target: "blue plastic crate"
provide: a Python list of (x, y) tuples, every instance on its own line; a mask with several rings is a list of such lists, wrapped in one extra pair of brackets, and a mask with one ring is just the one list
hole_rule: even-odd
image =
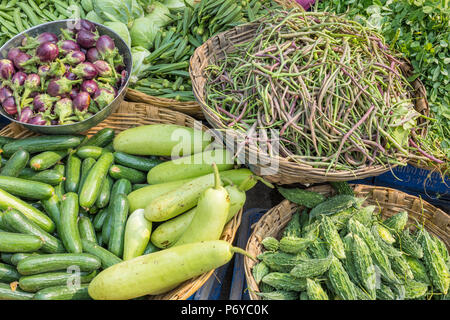
[[(245, 277), (244, 266), (244, 257), (241, 255), (235, 255), (234, 262), (229, 299), (232, 300), (250, 300), (249, 295), (247, 289), (247, 285)], [(245, 248), (252, 231), (251, 226), (258, 221), (267, 210), (265, 209), (253, 208), (255, 209), (250, 209), (244, 212), (238, 232), (236, 246), (243, 248)]]

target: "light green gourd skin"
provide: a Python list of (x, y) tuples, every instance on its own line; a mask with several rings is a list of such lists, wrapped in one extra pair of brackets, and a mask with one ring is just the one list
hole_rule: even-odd
[(145, 218), (143, 209), (139, 209), (131, 213), (126, 223), (124, 239), (124, 243), (123, 260), (129, 260), (138, 256), (142, 255), (150, 239), (152, 230), (152, 223)]

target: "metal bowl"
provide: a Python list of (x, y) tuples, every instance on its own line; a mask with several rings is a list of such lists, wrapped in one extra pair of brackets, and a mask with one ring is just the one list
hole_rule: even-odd
[[(73, 134), (86, 131), (95, 126), (106, 118), (117, 109), (123, 100), (127, 89), (132, 68), (132, 57), (130, 49), (122, 38), (115, 32), (111, 29), (103, 25), (90, 21), (95, 24), (100, 35), (108, 35), (113, 39), (117, 48), (123, 59), (127, 73), (125, 82), (119, 90), (117, 95), (113, 102), (89, 118), (77, 123), (62, 125), (35, 125), (21, 122), (11, 117), (0, 106), (0, 114), (9, 120), (17, 123), (32, 131), (44, 134)], [(31, 28), (22, 32), (11, 39), (0, 48), (0, 58), (6, 58), (9, 49), (20, 46), (25, 34), (34, 37), (44, 32), (51, 32), (57, 35), (61, 34), (61, 29), (67, 28), (68, 25), (77, 21), (74, 19), (66, 19), (45, 23)]]

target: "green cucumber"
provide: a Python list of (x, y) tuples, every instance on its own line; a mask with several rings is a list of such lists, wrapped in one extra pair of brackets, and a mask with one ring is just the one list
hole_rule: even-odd
[(79, 218), (78, 223), (78, 227), (80, 235), (81, 240), (85, 239), (90, 241), (97, 242), (96, 234), (92, 223), (90, 219), (84, 216)]
[(31, 154), (46, 151), (52, 151), (65, 150), (76, 147), (81, 143), (81, 139), (79, 136), (63, 135), (50, 135), (46, 136), (35, 136), (16, 140), (8, 143), (4, 145), (3, 150), (6, 156), (11, 156), (15, 152), (21, 148), (27, 151)]
[(11, 137), (1, 136), (0, 137), (0, 145), (2, 146), (8, 143), (15, 141), (16, 139)]
[(58, 225), (60, 218), (60, 209), (59, 207), (60, 203), (60, 199), (56, 194), (49, 198), (50, 199), (45, 199), (41, 200), (41, 203), (45, 211), (48, 215), (55, 225)]
[(93, 146), (104, 147), (113, 142), (114, 136), (115, 138), (115, 133), (113, 129), (109, 128), (105, 128), (100, 130), (84, 142), (82, 146)]
[(104, 179), (102, 184), (100, 193), (96, 200), (95, 205), (96, 203), (96, 207), (100, 208), (105, 208), (108, 204), (110, 200), (110, 195), (113, 182), (112, 178), (108, 175), (104, 178)]
[(47, 199), (55, 194), (55, 189), (51, 185), (36, 181), (32, 181), (15, 177), (9, 176), (0, 176), (0, 188), (14, 195), (19, 197), (23, 197), (29, 199), (37, 199), (35, 200)]
[(23, 234), (8, 232), (0, 232), (0, 252), (16, 253), (19, 252), (34, 252), (38, 250), (43, 246), (44, 242), (38, 237), (34, 235)]
[(117, 256), (122, 258), (124, 246), (124, 238), (126, 223), (129, 211), (129, 202), (126, 194), (120, 193), (113, 198), (110, 209), (111, 211), (111, 231), (108, 243), (108, 250)]
[(79, 158), (84, 159), (89, 158), (93, 158), (97, 160), (103, 153), (104, 152), (103, 148), (96, 146), (82, 146), (77, 150), (76, 154)]
[(18, 177), (24, 179), (45, 183), (49, 184), (53, 186), (56, 186), (61, 183), (65, 179), (63, 174), (53, 169), (50, 169), (42, 171), (37, 172), (30, 168), (24, 168), (20, 173)]
[(124, 178), (129, 180), (132, 184), (140, 183), (144, 183), (146, 180), (146, 174), (138, 170), (120, 165), (112, 165), (109, 169), (109, 175), (113, 178), (117, 180), (118, 179)]
[(150, 184), (157, 184), (180, 180), (183, 179), (194, 178), (212, 173), (213, 171), (212, 163), (216, 163), (218, 170), (221, 171), (229, 170), (233, 168), (234, 162), (232, 153), (225, 149), (214, 149), (191, 155), (191, 156), (184, 157), (164, 162), (156, 166), (149, 171), (148, 170), (147, 181)]
[(75, 154), (71, 154), (68, 158), (66, 165), (66, 169), (65, 176), (66, 177), (65, 184), (65, 191), (68, 192), (77, 192), (80, 181), (81, 164), (81, 160)]
[(89, 296), (88, 289), (89, 284), (82, 284), (78, 286), (70, 286), (70, 287), (66, 285), (50, 287), (40, 290), (33, 295), (33, 300), (91, 300), (93, 299)]
[[(64, 180), (63, 180), (56, 186), (55, 187), (55, 192), (59, 199), (62, 199), (62, 196), (66, 193), (65, 189)], [(65, 174), (65, 165), (63, 164), (56, 164), (53, 169), (59, 173), (63, 175)]]
[(81, 207), (89, 208), (93, 206), (100, 192), (103, 179), (105, 178), (112, 163), (114, 158), (112, 153), (108, 152), (102, 155), (92, 167), (88, 174), (84, 183), (81, 190), (79, 198)]
[(54, 271), (62, 271), (75, 266), (79, 267), (79, 271), (83, 271), (90, 272), (99, 269), (101, 265), (101, 260), (91, 254), (85, 253), (60, 253), (56, 254), (51, 254), (31, 256), (20, 261), (17, 266), (18, 272), (22, 275), (30, 275)]
[[(22, 260), (30, 256), (34, 255), (38, 255), (41, 253), (37, 252), (32, 252), (34, 253), (14, 253), (11, 257), (11, 264), (15, 266)], [(20, 278), (20, 273), (19, 276)]]
[(86, 239), (82, 239), (83, 249), (83, 251), (91, 254), (97, 257), (101, 260), (102, 268), (105, 269), (115, 264), (122, 262), (122, 259), (121, 259), (111, 252), (97, 244), (97, 243), (90, 241)]
[[(12, 260), (11, 262), (12, 256), (15, 254), (13, 253), (6, 253), (2, 252), (4, 253), (0, 253), (1, 260), (6, 263), (12, 265)], [(4, 232), (3, 230), (2, 232)]]
[(116, 151), (114, 153), (114, 157), (115, 163), (131, 168), (142, 171), (147, 172), (154, 167), (159, 164), (164, 162), (156, 157), (146, 157), (131, 155), (122, 152)]
[(61, 203), (60, 214), (60, 222), (58, 225), (58, 233), (67, 251), (71, 253), (82, 253), (82, 248), (80, 234), (77, 222), (79, 210), (78, 197), (77, 193), (70, 192), (65, 194)]
[(112, 227), (112, 215), (110, 211), (110, 209), (108, 209), (107, 212), (107, 214), (104, 221), (101, 232), (102, 238), (102, 243), (106, 244), (107, 245), (109, 241)]
[(21, 171), (24, 169), (28, 162), (29, 158), (29, 153), (23, 149), (19, 149), (13, 154), (2, 168), (0, 172), (0, 175), (5, 176), (18, 177)]
[(97, 231), (101, 231), (105, 220), (108, 214), (108, 212), (107, 208), (103, 208), (100, 212), (95, 215), (93, 222), (94, 229)]
[(149, 184), (144, 183), (142, 184), (133, 184), (132, 188), (132, 192), (133, 191), (146, 187), (150, 186), (149, 185)]
[(25, 234), (32, 235), (39, 237), (43, 242), (42, 248), (41, 248), (43, 252), (52, 253), (59, 253), (66, 252), (63, 243), (58, 239), (45, 231), (32, 221), (16, 209), (10, 209), (5, 211), (2, 217), (2, 223), (5, 223), (8, 227), (12, 229), (16, 232)]
[(27, 276), (21, 276), (19, 280), (19, 287), (23, 290), (27, 292), (36, 292), (43, 289), (51, 287), (66, 285), (72, 280), (75, 280), (81, 284), (88, 283), (98, 274), (97, 270), (89, 272), (70, 273), (66, 272), (51, 272), (33, 275)]
[(10, 265), (2, 263), (0, 263), (0, 282), (10, 283), (19, 280), (20, 276), (21, 275), (17, 272), (16, 268)]
[(0, 190), (0, 209), (7, 210), (5, 209), (12, 208), (16, 209), (26, 216), (26, 217), (34, 222), (46, 232), (53, 232), (55, 229), (55, 223), (45, 214), (31, 205), (1, 189)]
[(69, 151), (67, 150), (63, 150), (59, 151), (45, 151), (34, 156), (30, 159), (30, 167), (35, 170), (37, 171), (41, 171), (49, 168), (53, 166), (61, 160), (68, 155)]
[(31, 293), (25, 292), (17, 288), (13, 291), (9, 285), (4, 283), (0, 283), (0, 300), (30, 300), (35, 296)]
[(94, 165), (96, 162), (96, 160), (92, 158), (87, 158), (82, 161), (81, 167), (80, 180), (78, 186), (78, 194), (80, 193), (87, 176), (90, 170)]

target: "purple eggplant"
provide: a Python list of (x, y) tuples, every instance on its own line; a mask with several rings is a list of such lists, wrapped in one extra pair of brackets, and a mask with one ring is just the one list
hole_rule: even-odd
[(28, 74), (25, 80), (24, 85), (24, 91), (21, 96), (20, 103), (18, 110), (19, 116), (23, 107), (32, 101), (28, 102), (31, 93), (39, 91), (41, 83), (41, 80), (38, 74), (32, 73), (34, 74)]
[(16, 48), (11, 48), (8, 52), (7, 56), (7, 60), (8, 58), (9, 60), (14, 61), (15, 57), (19, 54), (23, 52), (20, 49)]
[(49, 74), (51, 68), (50, 65), (42, 65), (38, 67), (37, 74), (42, 78), (40, 79), (45, 79)]
[(52, 79), (49, 83), (47, 88), (47, 92), (50, 96), (54, 97), (59, 96), (70, 93), (72, 89), (73, 85), (80, 83), (81, 83), (82, 80), (70, 80), (65, 77), (60, 77), (62, 78)]
[(93, 63), (97, 70), (99, 76), (102, 77), (113, 77), (114, 75), (114, 73), (111, 67), (106, 61), (102, 60), (98, 60)]
[(86, 53), (86, 57), (87, 61), (92, 62), (92, 63), (96, 61), (101, 59), (101, 57), (97, 49), (98, 48), (93, 47), (89, 49), (88, 49)]
[(106, 35), (103, 35), (98, 38), (96, 45), (97, 51), (98, 49), (99, 54), (102, 58), (102, 60), (106, 60), (113, 68), (112, 69), (113, 73), (113, 77), (116, 78), (118, 77), (115, 68), (116, 64), (114, 60), (117, 55), (120, 57), (121, 56), (116, 53), (118, 53), (118, 49), (117, 49), (113, 40), (110, 36)]
[(76, 110), (80, 112), (86, 112), (88, 109), (91, 102), (91, 97), (87, 92), (81, 91), (75, 98), (73, 101), (73, 105)]
[(61, 40), (58, 44), (59, 49), (61, 54), (65, 55), (72, 51), (79, 51), (80, 49), (80, 47), (75, 41), (71, 40)]
[(115, 96), (114, 91), (106, 89), (107, 88), (99, 88), (95, 93), (92, 99), (96, 102), (100, 109), (102, 109), (108, 105), (114, 100)]
[(22, 111), (19, 117), (18, 116), (18, 121), (25, 123), (29, 122), (30, 119), (33, 114), (33, 112), (31, 108), (29, 107), (24, 107)]
[(66, 73), (64, 75), (67, 79), (72, 80), (76, 80), (78, 79), (77, 75), (73, 73), (70, 71), (71, 67), (70, 65), (65, 65), (66, 69)]
[(36, 55), (22, 64), (22, 67), (24, 67), (36, 64), (51, 62), (55, 60), (58, 56), (59, 54), (59, 50), (58, 46), (54, 43), (50, 42), (45, 42), (38, 46), (36, 50)]
[(12, 85), (16, 90), (23, 86), (27, 77), (27, 74), (21, 71), (17, 71), (13, 76), (11, 80), (12, 84)]
[(86, 30), (88, 31), (95, 32), (96, 31), (96, 27), (95, 24), (88, 20), (82, 19), (80, 19), (75, 23), (71, 29), (75, 32), (78, 32), (82, 30)]
[(7, 80), (11, 79), (15, 72), (15, 70), (13, 61), (12, 61), (8, 59), (0, 59), (0, 79)]
[(75, 74), (80, 78), (82, 78), (86, 80), (89, 80), (95, 78), (98, 74), (98, 72), (94, 64), (89, 62), (83, 62), (79, 64), (74, 68), (71, 68), (71, 72)]
[(98, 89), (99, 88), (97, 82), (94, 80), (85, 80), (81, 85), (81, 91), (87, 92), (89, 95), (93, 96)]
[(38, 125), (48, 125), (49, 123), (49, 121), (45, 120), (43, 116), (41, 114), (37, 114), (37, 115), (31, 118), (30, 119), (28, 122), (29, 124)]
[(30, 55), (23, 52), (19, 52), (15, 57), (13, 61), (15, 67), (20, 70), (24, 70), (24, 64), (33, 57), (30, 56)]
[(54, 102), (58, 101), (61, 98), (57, 97), (51, 97), (50, 95), (46, 94), (38, 94), (33, 100), (33, 110), (36, 112), (44, 112), (47, 110), (52, 108)]
[(3, 109), (10, 115), (14, 115), (18, 113), (18, 110), (15, 99), (13, 96), (10, 96), (4, 100), (2, 104)]
[(73, 103), (71, 99), (67, 98), (63, 98), (55, 103), (54, 110), (55, 114), (58, 116), (60, 125), (61, 124), (65, 124), (66, 118), (70, 117), (72, 115), (73, 111)]
[(38, 36), (34, 38), (27, 36), (24, 37), (22, 41), (22, 47), (19, 49), (26, 50), (34, 49), (36, 48), (40, 45), (47, 42), (54, 43), (56, 44), (58, 41), (58, 37), (53, 33), (49, 32), (45, 32), (38, 35)]
[(77, 87), (73, 87), (69, 94), (69, 98), (72, 100), (74, 100), (76, 96), (80, 93), (80, 89)]
[(90, 31), (82, 29), (76, 35), (76, 42), (82, 47), (86, 49), (88, 49), (95, 46), (97, 41), (99, 38), (98, 34), (95, 32)]
[(86, 59), (86, 57), (84, 53), (78, 50), (76, 51), (72, 51), (67, 54), (61, 61), (70, 65), (76, 65), (85, 61)]
[(0, 105), (8, 98), (14, 95), (11, 89), (5, 86), (4, 87), (0, 87)]

